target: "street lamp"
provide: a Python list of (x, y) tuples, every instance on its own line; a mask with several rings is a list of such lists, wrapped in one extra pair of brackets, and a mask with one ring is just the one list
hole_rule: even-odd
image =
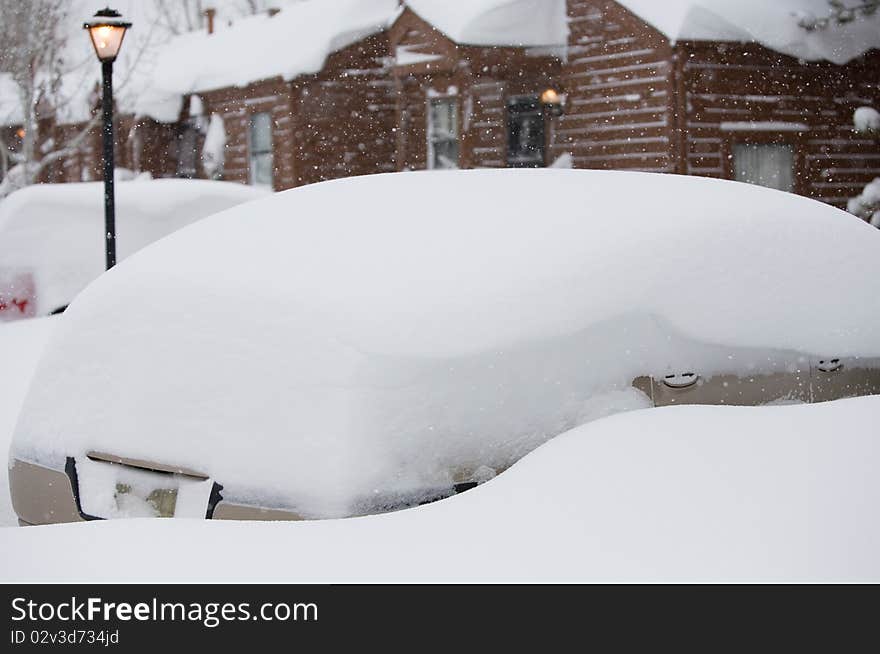
[(131, 23), (124, 22), (120, 13), (108, 7), (96, 13), (92, 21), (85, 23), (83, 27), (88, 31), (97, 56), (102, 65), (103, 89), (102, 107), (103, 111), (103, 168), (105, 192), (105, 241), (106, 265), (107, 271), (116, 264), (114, 172), (115, 167), (114, 160), (113, 97), (112, 82), (113, 64), (119, 52), (127, 29), (131, 27)]

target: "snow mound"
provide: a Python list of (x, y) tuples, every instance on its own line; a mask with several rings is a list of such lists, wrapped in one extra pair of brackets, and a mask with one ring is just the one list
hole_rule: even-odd
[(180, 95), (234, 86), (244, 86), (250, 83), (279, 76), (287, 80), (321, 71), (329, 55), (386, 28), (398, 10), (398, 0), (307, 0), (285, 6), (274, 16), (263, 14), (243, 19), (226, 29), (222, 28), (209, 36), (205, 31), (178, 36), (162, 48), (152, 72), (153, 84), (138, 101), (138, 111), (160, 120), (168, 120), (167, 107), (180, 107)]
[[(9, 447), (18, 414), (37, 363), (53, 326), (58, 319), (57, 316), (19, 321), (10, 323), (0, 322), (0, 395), (0, 452), (6, 452)], [(0, 526), (17, 525), (17, 518), (10, 501), (8, 489), (8, 469), (6, 465), (0, 465)]]
[(880, 453), (875, 426), (880, 422), (880, 397), (866, 397), (823, 404), (783, 407), (679, 407), (636, 412), (599, 421), (554, 439), (496, 478), (467, 493), (417, 509), (350, 520), (297, 523), (236, 523), (152, 519), (10, 529), (2, 533), (5, 554), (0, 560), (0, 580), (21, 582), (222, 581), (325, 583), (364, 582), (470, 582), (829, 581), (880, 582), (880, 523), (875, 517), (880, 499)]
[(450, 2), (446, 0), (406, 0), (406, 5), (421, 17), (457, 43), (484, 46), (558, 46), (567, 44), (568, 34), (565, 0), (469, 0), (465, 2)]
[(725, 0), (616, 0), (622, 5), (652, 25), (672, 41), (697, 40), (755, 42), (778, 52), (807, 60), (827, 60), (841, 65), (873, 49), (880, 48), (880, 13), (855, 20), (845, 25), (831, 24), (828, 28), (809, 31), (800, 25), (806, 16), (825, 17), (831, 12), (828, 0), (738, 0), (734, 2)]
[[(104, 216), (102, 183), (34, 185), (15, 192), (0, 203), (0, 282), (24, 274), (32, 276), (36, 289), (37, 314), (44, 314), (66, 304), (104, 270)], [(121, 259), (173, 231), (211, 214), (266, 195), (265, 191), (230, 183), (170, 179), (166, 180), (121, 182), (116, 184), (117, 258)]]
[(861, 133), (876, 133), (880, 134), (880, 113), (872, 107), (860, 107), (855, 110), (853, 119), (855, 131)]
[(651, 405), (631, 384), (635, 376), (697, 369), (703, 374), (757, 374), (806, 363), (806, 355), (880, 356), (880, 299), (866, 280), (880, 277), (880, 233), (856, 217), (816, 201), (751, 185), (682, 176), (574, 170), (494, 170), (391, 174), (334, 181), (291, 190), (214, 216), (147, 248), (97, 280), (75, 300), (48, 349), (18, 424), (14, 449), (22, 459), (53, 464), (91, 450), (199, 469), (223, 485), (226, 498), (292, 508), (310, 517), (346, 515), (414, 499), (421, 490), (442, 488), (483, 464), (499, 471), (556, 434), (600, 416)]
[(875, 227), (880, 227), (880, 178), (876, 178), (866, 186), (860, 195), (849, 200), (847, 207), (849, 212), (862, 218), (868, 221)]

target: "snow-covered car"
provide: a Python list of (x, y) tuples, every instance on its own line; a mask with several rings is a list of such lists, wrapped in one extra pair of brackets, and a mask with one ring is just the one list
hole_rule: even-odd
[(880, 500), (880, 457), (876, 425), (880, 424), (880, 395), (815, 404), (767, 407), (681, 406), (630, 412), (597, 420), (556, 437), (529, 454), (491, 482), (455, 497), (414, 509), (356, 519), (314, 522), (252, 523), (181, 520), (104, 521), (64, 525), (51, 529), (1, 529), (0, 583), (121, 582), (374, 583), (479, 582), (516, 583), (675, 582), (880, 582), (880, 522), (875, 518)]
[(600, 416), (627, 410), (686, 403), (747, 405), (810, 402), (880, 392), (880, 300), (870, 280), (880, 278), (880, 233), (852, 215), (803, 197), (735, 182), (670, 175), (572, 170), (496, 170), (392, 174), (339, 180), (292, 190), (218, 214), (148, 247), (92, 283), (70, 306), (48, 345), (22, 408), (11, 449), (10, 484), (16, 513), (27, 524), (135, 516), (164, 516), (227, 519), (319, 519), (376, 513), (429, 502), (486, 481), (550, 438)]
[[(104, 271), (104, 225), (103, 184), (91, 183), (34, 185), (15, 192), (0, 202), (0, 322), (48, 314), (62, 309), (84, 288)], [(245, 202), (267, 196), (268, 191), (233, 183), (198, 180), (162, 179), (122, 181), (116, 187), (118, 257), (122, 259), (158, 239), (197, 220)]]

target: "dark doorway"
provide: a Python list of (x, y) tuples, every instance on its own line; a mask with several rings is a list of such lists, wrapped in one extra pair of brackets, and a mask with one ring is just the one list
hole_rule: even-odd
[(508, 167), (536, 168), (545, 166), (545, 128), (543, 108), (537, 96), (522, 96), (513, 98), (508, 101), (508, 144), (507, 163)]

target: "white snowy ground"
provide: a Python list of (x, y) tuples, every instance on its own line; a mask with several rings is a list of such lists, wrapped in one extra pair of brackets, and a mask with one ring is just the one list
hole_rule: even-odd
[[(308, 582), (403, 581), (494, 581), (813, 580), (880, 581), (880, 522), (876, 518), (880, 498), (880, 437), (880, 396), (813, 405), (752, 408), (679, 407), (638, 411), (600, 420), (556, 438), (486, 485), (448, 500), (405, 512), (356, 519), (303, 523), (230, 523), (178, 520), (134, 520), (0, 530), (0, 581), (291, 581)], [(5, 450), (29, 373), (53, 322), (62, 317), (0, 325), (0, 439)], [(2, 524), (13, 524), (3, 475)]]

